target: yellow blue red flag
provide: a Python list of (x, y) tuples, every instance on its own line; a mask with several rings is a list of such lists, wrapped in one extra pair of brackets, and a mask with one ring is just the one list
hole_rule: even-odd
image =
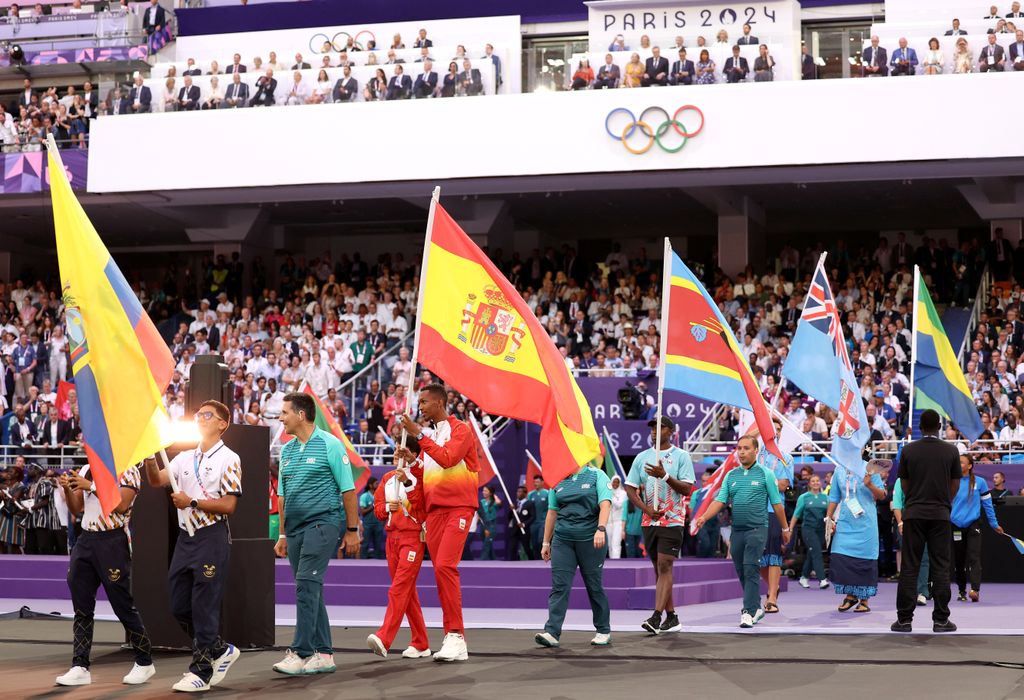
[(84, 446), (97, 493), (106, 514), (119, 504), (118, 476), (128, 468), (170, 444), (164, 427), (169, 420), (161, 398), (172, 376), (174, 364), (172, 355), (99, 237), (71, 189), (58, 151), (51, 145), (48, 158), (56, 242), (71, 361), (79, 403)]

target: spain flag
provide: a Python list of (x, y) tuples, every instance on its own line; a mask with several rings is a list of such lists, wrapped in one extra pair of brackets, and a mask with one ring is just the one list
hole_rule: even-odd
[(540, 449), (546, 483), (554, 485), (600, 454), (600, 443), (587, 402), (553, 342), (514, 287), (435, 200), (432, 204), (432, 219), (421, 277), (421, 293), (418, 361), (489, 413), (541, 424)]

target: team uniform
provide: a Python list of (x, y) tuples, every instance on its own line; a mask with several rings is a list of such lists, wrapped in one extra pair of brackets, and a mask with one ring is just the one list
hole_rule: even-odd
[(361, 516), (363, 542), (361, 547), (360, 558), (365, 559), (385, 559), (385, 532), (381, 522), (374, 513), (375, 499), (374, 492), (365, 491), (359, 496), (357, 504), (361, 512), (364, 507), (372, 509)]
[[(196, 508), (177, 509), (179, 532), (168, 574), (172, 614), (193, 642), (193, 659), (188, 670), (207, 684), (216, 685), (239, 653), (235, 647), (221, 639), (219, 634), (221, 605), (228, 577), (230, 554), (230, 536), (226, 515), (207, 512)], [(228, 495), (241, 496), (241, 464), (237, 454), (219, 441), (204, 453), (199, 447), (179, 453), (169, 465), (181, 491), (194, 500), (212, 500)], [(185, 523), (191, 524), (195, 535), (189, 536)]]
[[(333, 654), (330, 624), (323, 596), (323, 579), (329, 563), (337, 550), (343, 516), (342, 493), (354, 490), (351, 464), (344, 446), (336, 437), (316, 427), (306, 442), (294, 439), (282, 447), (278, 493), (284, 500), (284, 527), (288, 548), (288, 557), (296, 582), (296, 623), (292, 649), (301, 658), (305, 659), (316, 654)], [(333, 672), (334, 666), (318, 667), (317, 672)]]
[[(647, 555), (656, 565), (659, 552), (678, 557), (682, 546), (686, 512), (687, 497), (678, 493), (669, 486), (666, 478), (655, 478), (647, 474), (645, 466), (655, 462), (656, 452), (654, 448), (650, 448), (635, 456), (626, 480), (626, 485), (636, 488), (642, 501), (649, 507), (666, 511), (660, 520), (652, 521), (649, 515), (643, 514), (641, 523)], [(668, 449), (660, 451), (661, 464), (667, 476), (692, 485), (695, 480), (692, 459), (686, 451), (671, 445)]]
[[(772, 566), (781, 567), (783, 562), (782, 547), (783, 546), (781, 525), (775, 517), (770, 500), (767, 504), (768, 522), (768, 529), (765, 547), (759, 562), (761, 568)], [(776, 480), (787, 480), (791, 486), (794, 482), (794, 464), (791, 456), (786, 454), (786, 460), (782, 460), (768, 451), (762, 443), (759, 449), (756, 462), (772, 472)]]

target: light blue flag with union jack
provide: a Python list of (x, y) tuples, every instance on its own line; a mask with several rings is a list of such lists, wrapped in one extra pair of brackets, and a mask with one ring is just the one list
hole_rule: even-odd
[(824, 267), (825, 253), (818, 263), (791, 346), (789, 354), (782, 371), (784, 376), (806, 393), (836, 411), (838, 424), (832, 443), (832, 458), (856, 476), (864, 477), (866, 464), (862, 457), (863, 448), (870, 436), (871, 429), (849, 357), (839, 315)]

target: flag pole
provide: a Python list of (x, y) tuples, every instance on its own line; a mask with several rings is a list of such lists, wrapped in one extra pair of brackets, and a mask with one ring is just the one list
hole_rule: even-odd
[[(672, 249), (669, 237), (664, 237), (662, 285), (662, 304), (661, 313), (662, 323), (659, 348), (658, 383), (655, 434), (655, 464), (661, 465), (661, 450), (660, 446), (662, 426), (663, 404), (663, 397), (665, 378), (664, 368), (666, 361), (667, 340), (668, 334), (667, 324), (669, 317), (670, 291), (671, 287)], [(659, 506), (659, 488), (655, 487), (653, 497), (653, 507), (656, 511)]]
[[(772, 408), (771, 413), (777, 417), (784, 426), (787, 426), (801, 434), (807, 436), (801, 429), (796, 426), (783, 414), (776, 408)], [(810, 444), (814, 450), (826, 458), (830, 462), (837, 466), (842, 466), (827, 452), (813, 441), (809, 441), (804, 444)], [(779, 437), (781, 440), (781, 432)]]
[(524, 449), (525, 453), (528, 459), (533, 462), (536, 466), (538, 471), (543, 477), (543, 472), (541, 464), (532, 454), (528, 449)]
[[(178, 493), (180, 489), (174, 474), (170, 467), (170, 461), (166, 452), (165, 448), (161, 448), (159, 453), (164, 464), (165, 470), (168, 476), (169, 482), (173, 493)], [(194, 529), (187, 516), (185, 519), (185, 527), (190, 537), (194, 535)], [(52, 133), (49, 138), (52, 138)]]
[[(433, 225), (436, 208), (439, 202), (440, 187), (436, 186), (432, 192), (420, 268), (419, 281), (419, 287), (417, 295), (416, 321), (411, 362), (406, 394), (407, 398), (407, 413), (413, 416), (412, 398), (415, 385), (421, 335), (422, 317), (426, 283), (426, 277)], [(400, 444), (401, 448), (406, 448), (408, 433), (403, 426)], [(404, 468), (404, 460), (399, 460), (398, 469)]]
[(914, 265), (914, 278), (912, 307), (912, 332), (911, 355), (910, 385), (909, 398), (909, 410), (908, 414), (911, 436), (913, 429), (913, 419), (915, 403), (915, 368), (917, 360), (918, 312), (920, 276), (919, 266)]
[(513, 501), (511, 497), (501, 474), (497, 467), (484, 435), (474, 414), (470, 413), (469, 418), (477, 438), (493, 472), (497, 477), (517, 524), (522, 533), (526, 533), (525, 528), (518, 514), (518, 508), (513, 507)]

